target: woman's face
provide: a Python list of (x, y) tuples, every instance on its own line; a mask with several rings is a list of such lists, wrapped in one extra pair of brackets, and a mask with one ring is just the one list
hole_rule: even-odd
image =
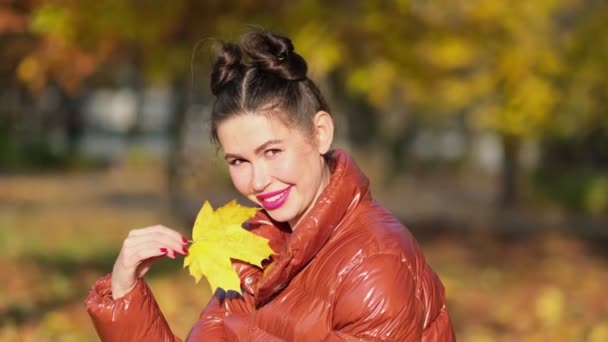
[(329, 172), (321, 155), (328, 149), (323, 142), (319, 142), (318, 133), (312, 138), (305, 135), (300, 129), (287, 127), (282, 121), (273, 116), (261, 114), (244, 114), (234, 116), (221, 123), (218, 128), (218, 137), (228, 165), (232, 181), (237, 190), (252, 201), (262, 206), (275, 221), (288, 222), (293, 230), (299, 220), (307, 211), (316, 198), (329, 182)]

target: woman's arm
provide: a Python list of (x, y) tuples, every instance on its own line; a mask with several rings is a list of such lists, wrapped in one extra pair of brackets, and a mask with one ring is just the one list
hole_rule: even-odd
[(232, 325), (226, 321), (230, 320), (234, 322), (239, 321), (248, 320), (248, 314), (254, 309), (253, 297), (247, 293), (243, 296), (236, 298), (227, 298), (224, 295), (216, 293), (211, 299), (201, 314), (198, 321), (194, 325), (186, 340), (191, 342), (206, 341), (231, 341), (238, 340), (238, 336), (243, 335), (243, 331), (233, 329), (241, 329), (249, 324), (240, 324)]
[[(101, 278), (93, 286), (85, 303), (100, 338), (104, 341), (182, 341), (175, 337), (161, 312), (151, 291), (142, 277), (158, 258), (165, 256), (175, 259), (178, 252), (183, 253), (188, 251), (183, 245), (188, 241), (173, 230), (160, 225), (131, 231), (124, 242), (111, 274)], [(254, 308), (252, 297), (248, 294), (243, 297), (230, 299), (216, 294), (204, 310), (188, 337), (188, 341), (209, 340), (221, 340), (225, 338), (224, 319), (232, 313), (248, 313)], [(257, 270), (235, 261), (235, 269), (241, 278)]]
[(163, 257), (176, 258), (178, 253), (183, 254), (187, 253), (187, 239), (176, 231), (165, 226), (157, 225), (139, 229), (131, 230), (123, 242), (122, 247), (113, 267), (112, 273), (102, 278), (95, 283), (86, 299), (85, 304), (100, 337), (104, 341), (141, 341), (153, 339), (157, 341), (180, 341), (172, 333), (155, 300), (148, 286), (142, 279), (154, 262)]
[[(237, 330), (241, 327), (249, 325), (247, 324), (230, 324), (244, 320), (248, 320), (249, 315), (255, 308), (252, 289), (249, 285), (241, 284), (244, 289), (242, 296), (231, 291), (227, 294), (221, 290), (216, 291), (216, 292), (201, 314), (198, 321), (194, 325), (188, 336), (187, 341), (215, 341), (238, 340), (238, 335), (243, 332)], [(234, 259), (231, 264), (241, 279), (245, 279), (248, 277), (260, 272), (259, 269), (248, 264)]]
[[(122, 342), (137, 341), (182, 341), (174, 335), (160, 310), (150, 289), (143, 279), (139, 279), (133, 289), (122, 297), (113, 300), (111, 289), (111, 273), (96, 281), (85, 302), (87, 310), (102, 341), (118, 341)], [(253, 309), (253, 298), (247, 294), (243, 297), (231, 299), (215, 294), (201, 314), (188, 336), (187, 341), (222, 341), (228, 338), (224, 324), (224, 319), (228, 316), (234, 314), (246, 314)]]
[(118, 341), (122, 342), (150, 340), (151, 336), (155, 341), (182, 341), (174, 336), (159, 308), (148, 286), (143, 279), (139, 279), (131, 290), (123, 296), (113, 300), (111, 286), (111, 273), (96, 281), (85, 301), (85, 306), (102, 341)]

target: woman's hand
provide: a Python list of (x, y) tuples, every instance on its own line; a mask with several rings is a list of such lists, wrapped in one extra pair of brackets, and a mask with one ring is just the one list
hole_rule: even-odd
[(112, 295), (114, 299), (120, 298), (126, 294), (135, 286), (137, 279), (143, 277), (155, 261), (164, 256), (175, 259), (178, 253), (184, 255), (188, 252), (186, 245), (189, 240), (174, 230), (161, 225), (157, 225), (139, 229), (131, 230), (123, 243), (122, 248), (113, 267), (111, 282), (112, 291)]

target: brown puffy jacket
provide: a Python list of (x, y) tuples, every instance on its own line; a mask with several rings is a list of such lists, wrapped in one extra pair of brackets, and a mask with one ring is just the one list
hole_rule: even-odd
[[(186, 341), (341, 341), (364, 340), (417, 341), (455, 341), (445, 299), (444, 289), (439, 279), (427, 264), (421, 250), (408, 230), (386, 210), (372, 200), (367, 179), (344, 150), (333, 151), (330, 164), (333, 170), (330, 183), (320, 196), (309, 213), (292, 233), (285, 225), (271, 221), (262, 210), (246, 225), (252, 232), (270, 239), (270, 245), (277, 254), (264, 270), (244, 263), (235, 262), (234, 266), (242, 281), (243, 296), (227, 296), (217, 293), (204, 310), (188, 336)], [(102, 341), (180, 341), (171, 331), (145, 282), (141, 279), (130, 293), (116, 300), (111, 298), (110, 274), (95, 283), (86, 301), (86, 306)]]

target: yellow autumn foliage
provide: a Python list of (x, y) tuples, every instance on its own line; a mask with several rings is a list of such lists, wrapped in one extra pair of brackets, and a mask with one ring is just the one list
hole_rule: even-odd
[(241, 292), (240, 281), (231, 264), (231, 259), (238, 259), (261, 267), (261, 262), (269, 256), (272, 252), (267, 240), (252, 233), (243, 228), (242, 224), (256, 213), (257, 208), (241, 206), (234, 200), (214, 211), (208, 201), (205, 202), (196, 218), (192, 234), (194, 243), (189, 247), (189, 252), (184, 261), (184, 267), (189, 267), (189, 272), (197, 282), (204, 276), (209, 283), (212, 292), (219, 288)]

